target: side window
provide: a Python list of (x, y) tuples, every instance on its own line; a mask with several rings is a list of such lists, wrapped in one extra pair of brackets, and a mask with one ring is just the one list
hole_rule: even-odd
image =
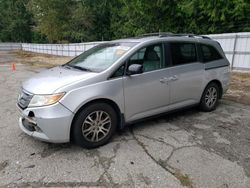
[(119, 69), (118, 68), (110, 78), (117, 78), (123, 76), (124, 74), (125, 65), (122, 65)]
[(196, 47), (194, 43), (187, 43), (177, 42), (175, 43), (171, 43), (170, 45), (170, 49), (172, 57), (172, 63), (175, 67), (175, 65), (180, 65), (195, 62), (197, 61), (197, 56)]
[(217, 50), (213, 47), (209, 45), (207, 45), (201, 44), (201, 49), (203, 57), (203, 61), (206, 62), (217, 60), (222, 58), (222, 57)]
[(145, 72), (147, 72), (163, 68), (163, 53), (162, 44), (156, 44), (158, 45), (154, 45), (148, 46), (137, 51), (129, 60), (129, 65), (134, 64), (139, 64), (143, 65), (144, 71)]
[(130, 58), (131, 61), (135, 60), (136, 61), (140, 60), (143, 61), (144, 56), (146, 48), (142, 48), (144, 49), (141, 49)]

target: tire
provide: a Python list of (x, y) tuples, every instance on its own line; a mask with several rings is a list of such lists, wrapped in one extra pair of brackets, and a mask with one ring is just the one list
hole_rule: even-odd
[(115, 111), (111, 106), (106, 103), (94, 103), (90, 105), (89, 105), (82, 110), (80, 112), (73, 123), (73, 128), (72, 132), (73, 140), (76, 144), (81, 146), (82, 147), (90, 149), (91, 148), (95, 148), (105, 144), (110, 140), (116, 130), (118, 122), (118, 120), (117, 115)]
[(220, 93), (219, 92), (219, 88), (217, 84), (213, 82), (209, 84), (208, 84), (203, 93), (202, 96), (199, 107), (202, 111), (209, 112), (215, 110), (218, 104), (219, 97)]

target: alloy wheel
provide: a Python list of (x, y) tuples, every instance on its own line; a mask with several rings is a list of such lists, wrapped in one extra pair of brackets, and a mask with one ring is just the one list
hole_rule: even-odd
[(205, 97), (205, 102), (207, 106), (207, 107), (212, 108), (215, 104), (217, 100), (217, 91), (215, 87), (210, 87), (207, 91)]
[(85, 119), (82, 126), (82, 134), (86, 140), (87, 140), (91, 142), (97, 142), (105, 138), (108, 134), (110, 130), (111, 126), (111, 118), (109, 114), (104, 111), (100, 111), (95, 111), (89, 114)]

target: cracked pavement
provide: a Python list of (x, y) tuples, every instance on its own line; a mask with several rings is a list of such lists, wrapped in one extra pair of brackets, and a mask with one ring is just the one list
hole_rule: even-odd
[(202, 187), (225, 188), (248, 188), (250, 184), (250, 106), (235, 103), (225, 100), (221, 101), (216, 111), (208, 113), (199, 112), (196, 108), (166, 115), (132, 125), (117, 133), (109, 144), (96, 149), (90, 150), (83, 149), (70, 143), (66, 144), (50, 144), (36, 140), (26, 135), (18, 128), (18, 113), (15, 104), (19, 88), (23, 80), (42, 70), (38, 67), (26, 65), (17, 65), (16, 71), (12, 71), (9, 64), (0, 67), (0, 91), (1, 95), (0, 120), (0, 187), (39, 187), (43, 186), (54, 187), (170, 187), (189, 187), (198, 188)]

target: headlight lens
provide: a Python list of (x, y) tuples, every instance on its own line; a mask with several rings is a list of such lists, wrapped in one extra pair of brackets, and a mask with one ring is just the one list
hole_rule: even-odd
[(56, 93), (58, 94), (44, 95), (34, 95), (31, 100), (29, 104), (29, 107), (37, 107), (42, 106), (51, 105), (59, 101), (65, 94), (66, 93)]

